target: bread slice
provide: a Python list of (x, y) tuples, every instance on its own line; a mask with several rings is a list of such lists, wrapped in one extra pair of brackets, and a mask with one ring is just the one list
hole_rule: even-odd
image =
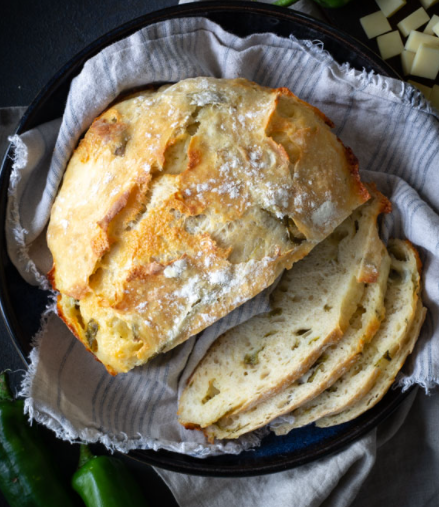
[(319, 427), (329, 427), (347, 422), (357, 417), (377, 404), (386, 393), (394, 381), (397, 374), (402, 367), (408, 355), (411, 354), (418, 338), (427, 312), (426, 308), (422, 306), (422, 302), (419, 298), (417, 306), (414, 320), (408, 334), (407, 341), (401, 344), (400, 350), (393, 356), (385, 369), (379, 376), (377, 381), (371, 390), (361, 399), (355, 404), (338, 414), (319, 419), (316, 424)]
[(226, 415), (231, 415), (246, 410), (272, 396), (306, 373), (324, 349), (340, 340), (364, 292), (364, 282), (376, 277), (377, 267), (361, 260), (369, 255), (366, 248), (381, 249), (381, 242), (377, 234), (376, 221), (380, 212), (389, 210), (388, 200), (375, 191), (374, 198), (357, 210), (340, 225), (331, 236), (315, 248), (308, 256), (286, 273), (272, 295), (272, 312), (258, 316), (226, 333), (215, 342), (195, 370), (181, 396), (178, 413), (180, 422), (187, 428), (205, 428)]
[(318, 395), (329, 387), (351, 367), (361, 352), (365, 344), (371, 340), (377, 331), (385, 314), (384, 301), (390, 265), (390, 258), (383, 243), (382, 250), (376, 248), (375, 252), (382, 255), (382, 259), (377, 282), (368, 284), (365, 289), (364, 294), (351, 320), (348, 328), (340, 342), (326, 349), (306, 374), (277, 394), (247, 411), (241, 412), (231, 416), (226, 416), (203, 430), (209, 441), (216, 439), (234, 439), (245, 433), (264, 426), (280, 416), (288, 413)]
[(351, 369), (327, 390), (291, 413), (294, 420), (288, 423), (277, 425), (273, 431), (278, 435), (284, 435), (294, 428), (301, 427), (324, 417), (340, 413), (359, 402), (375, 385), (381, 375), (385, 375), (389, 363), (400, 351), (410, 334), (410, 330), (416, 316), (416, 311), (420, 297), (420, 262), (416, 251), (410, 243), (399, 240), (393, 240), (388, 243), (391, 256), (391, 264), (385, 303), (386, 316), (372, 341), (365, 346), (360, 358)]

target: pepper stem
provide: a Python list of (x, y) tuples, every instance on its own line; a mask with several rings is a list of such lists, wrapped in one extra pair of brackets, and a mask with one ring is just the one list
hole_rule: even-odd
[(6, 374), (6, 370), (0, 374), (0, 401), (13, 401), (13, 397), (11, 392)]
[(85, 464), (91, 460), (96, 457), (91, 451), (87, 445), (85, 444), (81, 444), (80, 447), (80, 455), (79, 459), (78, 468), (79, 469), (85, 465)]
[(284, 7), (288, 7), (292, 5), (298, 1), (299, 0), (275, 0), (277, 1), (273, 2), (273, 5)]

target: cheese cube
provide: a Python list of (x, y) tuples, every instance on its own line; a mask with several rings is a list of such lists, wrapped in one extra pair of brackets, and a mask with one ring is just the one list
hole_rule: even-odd
[(439, 23), (438, 23), (434, 25), (432, 29), (434, 34), (436, 34), (439, 38)]
[(439, 38), (435, 36), (430, 35), (416, 31), (412, 31), (409, 36), (407, 40), (405, 45), (405, 49), (409, 51), (416, 52), (422, 43), (430, 46), (439, 47)]
[(439, 85), (437, 85), (435, 84), (432, 89), (430, 95), (429, 99), (434, 107), (439, 110)]
[(395, 30), (395, 31), (377, 37), (377, 41), (379, 50), (382, 58), (385, 60), (401, 54), (404, 48), (399, 32)]
[(418, 90), (422, 92), (427, 99), (430, 97), (432, 90), (432, 88), (422, 84), (415, 81), (409, 80), (408, 82), (413, 86), (417, 88)]
[(425, 9), (421, 7), (405, 18), (397, 24), (397, 27), (406, 38), (411, 31), (416, 29), (425, 24), (431, 19), (425, 10)]
[(426, 9), (432, 6), (438, 2), (439, 0), (420, 0), (420, 2), (425, 9)]
[(439, 16), (435, 14), (434, 14), (431, 19), (430, 21), (425, 28), (424, 31), (425, 34), (434, 35), (433, 28), (435, 25), (439, 23)]
[(375, 0), (378, 5), (380, 9), (386, 17), (390, 17), (394, 14), (405, 5), (406, 5), (406, 0)]
[(414, 58), (416, 53), (410, 51), (404, 50), (401, 54), (401, 62), (403, 70), (403, 73), (405, 76), (411, 74), (411, 70)]
[(368, 38), (371, 39), (375, 37), (383, 34), (392, 30), (391, 26), (387, 19), (381, 11), (378, 11), (374, 13), (361, 18), (360, 22)]
[(411, 70), (411, 74), (415, 76), (422, 77), (435, 80), (439, 71), (439, 48), (421, 44), (414, 58)]

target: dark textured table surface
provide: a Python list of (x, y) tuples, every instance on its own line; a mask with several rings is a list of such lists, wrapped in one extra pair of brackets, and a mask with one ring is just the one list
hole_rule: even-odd
[[(130, 0), (123, 2), (116, 0), (69, 0), (65, 1), (45, 0), (19, 0), (9, 1), (3, 0), (1, 4), (0, 27), (0, 107), (27, 106), (47, 82), (66, 62), (90, 43), (113, 28), (142, 15), (177, 4), (178, 0)], [(146, 493), (150, 499), (150, 506), (172, 506), (176, 504), (166, 487), (150, 467), (128, 460), (129, 466), (138, 477)], [(344, 10), (323, 13), (329, 21), (366, 41), (357, 17), (377, 10), (373, 0), (364, 0), (350, 5)], [(0, 370), (7, 368), (12, 369), (12, 380), (16, 390), (25, 366), (0, 320)], [(59, 442), (57, 451), (66, 455), (65, 462), (73, 468), (70, 444)], [(0, 507), (7, 506), (0, 493)], [(374, 41), (368, 44), (375, 50)]]

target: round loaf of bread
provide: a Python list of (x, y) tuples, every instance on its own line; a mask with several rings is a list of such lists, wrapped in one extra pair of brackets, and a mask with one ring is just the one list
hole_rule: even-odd
[(71, 158), (52, 210), (47, 239), (53, 258), (53, 267), (49, 275), (53, 287), (60, 292), (58, 303), (59, 314), (82, 343), (113, 373), (124, 372), (147, 361), (158, 353), (169, 350), (222, 317), (269, 286), (283, 270), (302, 258), (370, 195), (359, 180), (357, 160), (329, 129), (333, 125), (319, 110), (300, 100), (287, 89), (268, 89), (242, 79), (228, 80), (202, 77), (136, 93), (115, 103), (94, 121)]

